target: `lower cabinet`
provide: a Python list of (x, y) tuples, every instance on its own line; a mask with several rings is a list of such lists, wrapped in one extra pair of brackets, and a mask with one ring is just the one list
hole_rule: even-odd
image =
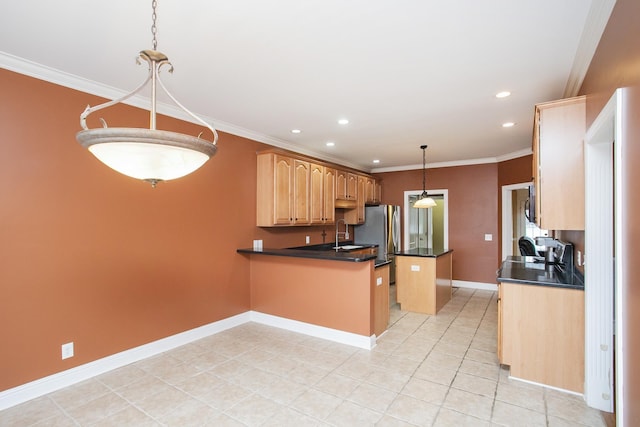
[(510, 375), (517, 378), (579, 393), (584, 392), (584, 290), (503, 282), (499, 286), (498, 311), (498, 355), (501, 364), (510, 365)]
[(376, 336), (380, 336), (383, 332), (387, 330), (390, 316), (389, 303), (389, 280), (390, 266), (387, 264), (374, 269), (374, 280), (372, 284), (374, 301), (373, 306), (373, 331)]

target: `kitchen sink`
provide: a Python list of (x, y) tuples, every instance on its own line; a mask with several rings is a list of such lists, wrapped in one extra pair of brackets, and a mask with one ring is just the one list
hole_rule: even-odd
[(303, 250), (316, 251), (342, 251), (346, 252), (364, 248), (372, 246), (370, 245), (360, 245), (348, 244), (337, 246), (335, 244), (325, 243), (327, 244), (314, 245), (310, 245), (288, 248), (291, 249)]

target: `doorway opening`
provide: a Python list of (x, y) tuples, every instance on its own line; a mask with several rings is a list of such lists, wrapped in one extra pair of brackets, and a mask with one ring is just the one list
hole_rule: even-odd
[(425, 209), (414, 208), (413, 204), (421, 197), (422, 190), (408, 191), (404, 191), (404, 244), (403, 246), (405, 250), (421, 248), (449, 249), (448, 216), (448, 190), (444, 189), (439, 190), (429, 190), (429, 197), (433, 198), (437, 205), (435, 208)]
[[(527, 182), (502, 186), (502, 259), (506, 259), (509, 256), (516, 255), (520, 255), (518, 240), (521, 236), (526, 236), (534, 239), (541, 236), (548, 236), (548, 231), (540, 228), (534, 223), (530, 222), (526, 215), (528, 199), (529, 188), (533, 183)], [(538, 250), (542, 250), (542, 247), (537, 247)]]

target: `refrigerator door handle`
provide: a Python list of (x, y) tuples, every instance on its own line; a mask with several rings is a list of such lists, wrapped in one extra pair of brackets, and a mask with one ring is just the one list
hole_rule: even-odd
[(400, 247), (400, 224), (399, 209), (394, 209), (393, 216), (393, 235), (394, 251), (396, 251), (400, 250), (399, 245)]

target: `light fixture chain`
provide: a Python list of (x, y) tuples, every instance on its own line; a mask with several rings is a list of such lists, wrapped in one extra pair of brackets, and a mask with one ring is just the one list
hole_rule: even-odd
[(157, 50), (157, 37), (156, 39), (157, 30), (156, 21), (157, 17), (156, 10), (157, 4), (157, 0), (152, 0), (152, 23), (151, 30), (153, 38), (152, 37), (153, 50)]

